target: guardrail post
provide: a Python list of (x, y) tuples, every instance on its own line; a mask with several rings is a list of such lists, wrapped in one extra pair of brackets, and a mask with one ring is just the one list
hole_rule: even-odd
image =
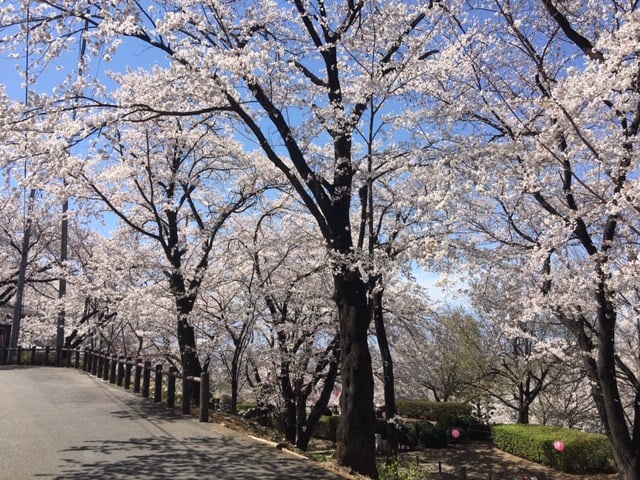
[(176, 372), (174, 367), (170, 367), (168, 375), (167, 392), (167, 407), (172, 409), (175, 408), (175, 390)]
[(101, 376), (104, 381), (108, 381), (109, 380), (110, 372), (110, 359), (109, 354), (105, 352), (102, 354), (103, 358), (103, 369), (101, 373)]
[(70, 368), (71, 366), (71, 349), (67, 347), (66, 351), (65, 366), (66, 368)]
[(116, 378), (117, 360), (118, 360), (116, 355), (112, 354), (110, 357), (110, 372), (109, 381), (112, 385), (116, 383)]
[(159, 403), (162, 401), (162, 374), (163, 368), (162, 364), (155, 364), (155, 377), (154, 398), (154, 402)]
[(182, 385), (183, 386), (182, 391), (182, 414), (190, 414), (190, 408), (191, 398), (190, 400), (191, 392), (191, 379), (187, 376), (185, 372), (183, 372), (182, 379), (183, 380)]
[(141, 389), (141, 385), (142, 369), (143, 365), (142, 364), (142, 359), (138, 358), (137, 358), (135, 363), (134, 380), (134, 385), (133, 392), (136, 393), (140, 393)]
[(128, 357), (126, 358), (125, 367), (124, 386), (124, 390), (125, 389), (129, 390), (131, 385), (131, 379), (132, 361), (132, 357)]
[(50, 365), (49, 364), (50, 347), (46, 346), (45, 348), (44, 365), (46, 366)]
[(124, 367), (125, 357), (121, 355), (118, 359), (117, 376), (116, 384), (121, 387), (123, 386), (124, 372)]
[(209, 416), (209, 412), (208, 408), (209, 404), (209, 371), (202, 371), (200, 379), (200, 390), (199, 394), (200, 399), (199, 414), (199, 422), (208, 422)]
[(75, 368), (78, 369), (80, 368), (80, 349), (78, 348), (76, 348), (75, 353)]
[(83, 370), (88, 372), (89, 371), (90, 355), (90, 351), (86, 349), (85, 348), (84, 353)]
[(95, 357), (92, 364), (92, 369), (91, 374), (95, 376), (99, 376), (102, 374), (103, 362), (103, 358), (102, 351), (98, 351), (97, 353), (96, 351)]
[(36, 347), (34, 346), (32, 346), (31, 351), (31, 359), (30, 361), (31, 365), (35, 365), (36, 359)]
[(142, 396), (148, 399), (149, 395), (150, 387), (151, 365), (151, 361), (145, 361), (143, 368), (143, 377)]

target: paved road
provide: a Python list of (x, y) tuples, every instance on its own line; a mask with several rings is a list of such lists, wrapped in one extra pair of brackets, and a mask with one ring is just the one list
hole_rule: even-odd
[(215, 424), (202, 424), (191, 418), (185, 418), (134, 394), (73, 369), (41, 367), (7, 367), (0, 367), (0, 480), (22, 480), (37, 478), (67, 480), (165, 479), (284, 480), (336, 480), (343, 478), (300, 459)]

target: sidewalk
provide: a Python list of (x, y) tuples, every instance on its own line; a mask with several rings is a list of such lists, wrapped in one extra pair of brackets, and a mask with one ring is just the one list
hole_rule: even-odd
[(42, 367), (8, 367), (0, 367), (0, 480), (25, 480), (35, 478), (67, 480), (73, 479), (92, 480), (143, 479), (298, 480), (339, 480), (343, 478), (313, 464), (215, 424), (199, 423), (195, 418), (183, 417), (150, 401), (73, 369)]

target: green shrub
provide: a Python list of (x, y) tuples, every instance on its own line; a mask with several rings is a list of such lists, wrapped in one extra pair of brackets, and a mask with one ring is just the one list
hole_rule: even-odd
[(337, 427), (340, 416), (334, 415), (332, 416), (321, 416), (317, 426), (316, 427), (314, 434), (315, 437), (335, 442), (336, 440)]
[(449, 432), (450, 438), (452, 429), (457, 428), (461, 433), (460, 441), (489, 440), (491, 437), (491, 429), (489, 425), (484, 424), (474, 417), (470, 415), (458, 415), (446, 421), (441, 421), (437, 423), (437, 426), (442, 429)]
[[(559, 470), (571, 473), (579, 473), (610, 472), (615, 471), (615, 465), (608, 439), (604, 435), (590, 434), (579, 430), (564, 428), (533, 425), (503, 425), (493, 427), (493, 439), (496, 446), (507, 452)], [(560, 439), (566, 445), (562, 452), (555, 451), (554, 441)]]
[(419, 444), (427, 448), (446, 448), (448, 444), (447, 432), (445, 430), (438, 428), (429, 422), (421, 421), (413, 424), (412, 427), (413, 432), (416, 439)]
[(399, 416), (416, 419), (439, 422), (440, 421), (446, 422), (458, 416), (471, 414), (472, 409), (471, 405), (460, 402), (438, 402), (423, 400), (399, 400), (397, 403), (397, 412)]

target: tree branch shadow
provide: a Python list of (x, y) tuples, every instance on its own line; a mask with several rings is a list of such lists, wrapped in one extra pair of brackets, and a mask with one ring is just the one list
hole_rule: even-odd
[(340, 479), (341, 477), (304, 461), (293, 458), (275, 449), (271, 450), (259, 444), (241, 443), (231, 437), (196, 437), (177, 439), (168, 436), (135, 438), (118, 441), (88, 441), (61, 451), (60, 470), (52, 475), (38, 475), (56, 480), (149, 479), (227, 479), (247, 480), (260, 479), (297, 480), (302, 478), (310, 480)]

